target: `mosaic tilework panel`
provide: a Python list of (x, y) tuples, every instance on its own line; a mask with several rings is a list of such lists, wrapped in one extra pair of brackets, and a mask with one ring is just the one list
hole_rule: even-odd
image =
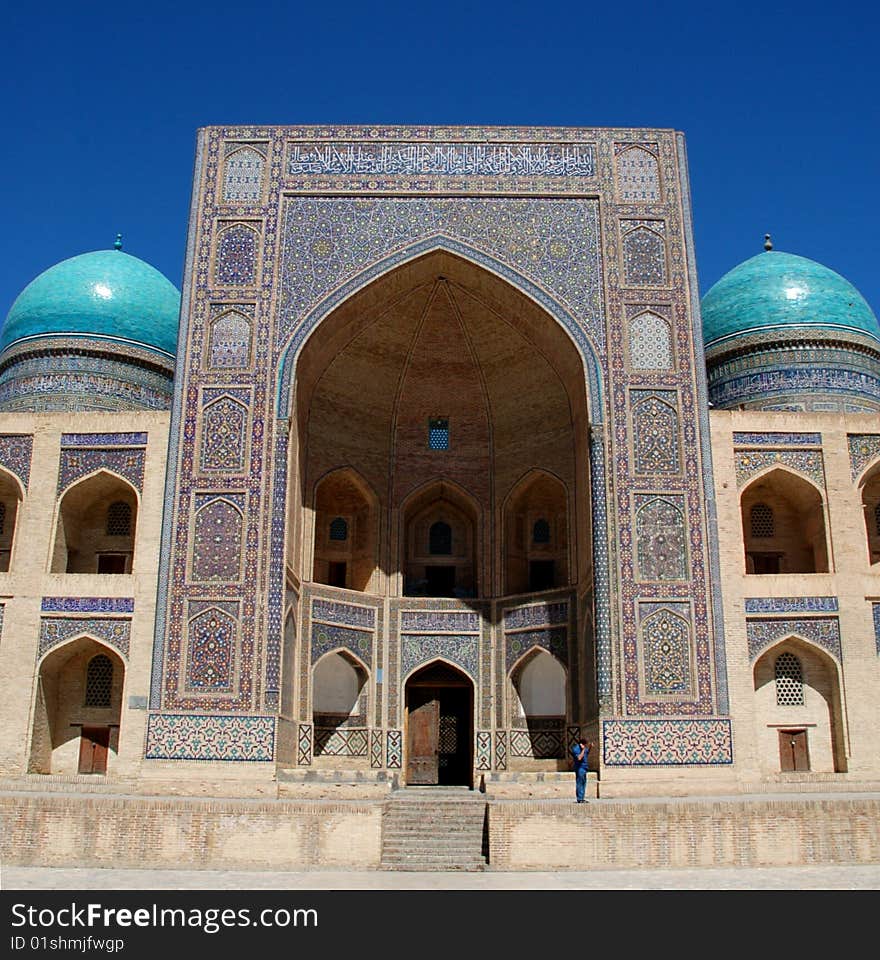
[(383, 734), (381, 730), (372, 730), (370, 733), (370, 762), (371, 768), (381, 768), (383, 765)]
[(105, 470), (117, 474), (125, 479), (140, 492), (143, 488), (145, 461), (145, 453), (144, 449), (124, 448), (116, 449), (61, 449), (59, 476), (57, 489), (59, 493), (78, 480), (99, 470)]
[(186, 686), (190, 692), (229, 692), (233, 681), (238, 628), (237, 604), (234, 615), (213, 605), (200, 611), (201, 604), (191, 605), (187, 631)]
[(625, 283), (630, 286), (664, 286), (668, 281), (665, 241), (665, 222), (658, 220), (621, 220), (623, 266)]
[(216, 284), (234, 286), (250, 286), (256, 283), (257, 253), (259, 241), (259, 234), (253, 227), (242, 224), (234, 224), (220, 231), (218, 236), (214, 275)]
[(503, 616), (503, 624), (506, 631), (536, 626), (563, 623), (567, 623), (569, 618), (569, 605), (567, 600), (551, 602), (543, 601), (505, 610)]
[(25, 489), (28, 487), (32, 454), (33, 440), (33, 435), (8, 435), (0, 435), (0, 466), (8, 470), (20, 479)]
[(154, 714), (148, 717), (145, 759), (163, 760), (230, 761), (268, 762), (274, 760), (275, 720), (270, 716), (225, 716)]
[[(208, 359), (209, 366), (213, 368), (235, 370), (247, 369), (250, 365), (252, 342), (252, 321), (244, 312), (245, 308), (238, 306), (233, 309), (227, 309), (223, 312), (215, 311), (219, 314), (211, 323), (209, 336)], [(252, 306), (249, 311), (253, 313)]]
[(502, 771), (507, 769), (508, 755), (508, 735), (507, 731), (499, 730), (495, 732), (495, 765), (496, 769)]
[[(288, 438), (286, 423), (276, 421), (275, 458), (272, 468), (271, 512), (267, 509), (263, 527), (269, 542), (269, 562), (270, 568), (268, 590), (265, 678), (267, 698), (273, 699), (278, 696), (281, 683), (281, 638), (282, 634), (283, 598), (287, 595), (289, 603), (294, 601), (290, 593), (285, 594), (285, 530), (288, 517), (286, 509), (286, 494)], [(307, 635), (306, 622), (300, 625), (303, 630), (303, 638)], [(304, 620), (309, 620), (306, 606)]]
[(744, 598), (745, 614), (805, 613), (821, 613), (836, 612), (839, 608), (837, 597), (767, 597), (763, 598)]
[[(850, 397), (854, 400), (866, 395), (880, 402), (880, 379), (863, 371), (842, 368), (850, 357), (843, 354), (833, 359), (834, 366), (820, 367), (813, 364), (806, 367), (794, 367), (795, 359), (790, 355), (775, 362), (786, 365), (786, 369), (749, 372), (739, 376), (729, 375), (721, 366), (710, 371), (710, 397), (714, 405), (721, 408), (734, 407), (742, 403), (754, 405), (756, 397), (767, 397), (766, 402), (759, 404), (759, 409), (788, 410), (804, 410), (803, 398), (811, 395), (835, 397), (841, 402)], [(763, 354), (761, 364), (767, 364), (770, 358)], [(807, 360), (799, 351), (796, 360)], [(773, 398), (779, 398), (779, 402), (768, 402)], [(789, 397), (789, 403), (782, 402)], [(797, 398), (800, 402), (792, 403)]]
[(677, 408), (677, 395), (675, 391), (654, 391), (632, 390), (631, 397), (633, 431), (634, 463), (636, 473), (643, 475), (664, 474), (678, 474), (681, 469), (681, 455), (679, 443), (679, 418)]
[(246, 406), (230, 396), (223, 396), (205, 405), (202, 414), (202, 426), (200, 468), (204, 471), (222, 471), (230, 473), (240, 473), (244, 468), (246, 451), (249, 414)]
[(674, 580), (686, 580), (688, 573), (684, 512), (684, 498), (677, 496), (662, 497), (638, 494), (635, 498), (638, 572), (640, 579), (649, 581)]
[(148, 434), (144, 432), (113, 432), (111, 433), (63, 433), (61, 437), (61, 447), (123, 447), (146, 446), (148, 441)]
[[(287, 201), (284, 213), (283, 302), (277, 341), (282, 342), (293, 333), (296, 323), (313, 309), (330, 290), (359, 274), (365, 267), (428, 238), (444, 236), (484, 252), (496, 260), (499, 266), (518, 267), (527, 250), (541, 250), (541, 256), (525, 257), (532, 281), (550, 290), (584, 324), (594, 342), (601, 347), (605, 339), (601, 303), (597, 201), (563, 199), (544, 201), (484, 198), (438, 199), (421, 198), (377, 199), (294, 198)], [(305, 325), (297, 331), (294, 347), (309, 329)], [(342, 289), (340, 299), (348, 293)]]
[(402, 611), (400, 624), (402, 632), (431, 632), (438, 631), (479, 633), (481, 627), (481, 618), (479, 614), (441, 611)]
[(225, 202), (255, 203), (261, 199), (266, 158), (262, 152), (250, 146), (241, 146), (231, 151), (225, 158), (222, 195)]
[(492, 736), (490, 732), (482, 731), (477, 731), (476, 736), (475, 766), (478, 771), (487, 771), (491, 769), (492, 744)]
[(365, 631), (321, 623), (313, 622), (311, 628), (311, 664), (316, 663), (318, 659), (328, 652), (346, 649), (353, 654), (370, 670), (372, 662), (373, 634)]
[(657, 154), (659, 146), (655, 143), (646, 145), (615, 144), (615, 173), (618, 199), (623, 202), (657, 202), (661, 200), (660, 169)]
[(854, 481), (861, 475), (867, 465), (880, 458), (880, 435), (852, 434), (848, 436), (849, 453), (852, 476)]
[(693, 696), (692, 659), (691, 655), (692, 645), (690, 618), (690, 608), (688, 604), (652, 604), (639, 604), (640, 638), (640, 648), (646, 692), (649, 697), (662, 696)]
[(508, 674), (516, 662), (528, 651), (534, 648), (540, 648), (549, 652), (564, 665), (568, 667), (568, 625), (551, 628), (528, 630), (505, 634), (505, 664)]
[(70, 618), (40, 617), (40, 637), (37, 655), (39, 659), (50, 649), (76, 637), (87, 635), (102, 641), (112, 647), (127, 659), (129, 652), (131, 629), (131, 621), (126, 618)]
[(669, 323), (661, 316), (650, 311), (645, 311), (629, 319), (629, 340), (630, 364), (633, 370), (644, 370), (648, 369), (667, 370), (672, 368), (674, 364), (671, 329)]
[(192, 579), (198, 581), (239, 581), (241, 574), (241, 552), (244, 520), (239, 504), (243, 502), (243, 498), (238, 498), (238, 504), (226, 498), (196, 497), (194, 506), (196, 510), (193, 535), (192, 562)]
[(311, 765), (312, 759), (313, 728), (311, 724), (305, 723), (298, 724), (297, 743), (297, 765)]
[(579, 742), (581, 738), (581, 727), (576, 725), (567, 726), (566, 733), (566, 757), (573, 746)]
[(668, 766), (691, 765), (722, 765), (733, 763), (733, 747), (730, 721), (725, 718), (689, 719), (624, 719), (606, 720), (602, 722), (603, 762), (609, 766)]
[(874, 626), (876, 650), (879, 657), (880, 655), (880, 603), (872, 603), (872, 613)]
[(813, 446), (822, 446), (822, 433), (767, 432), (760, 433), (752, 432), (744, 432), (734, 431), (733, 436), (733, 445), (750, 446), (792, 446), (796, 447)]
[(759, 451), (735, 451), (735, 466), (738, 487), (742, 487), (754, 476), (767, 468), (777, 465), (791, 469), (808, 477), (820, 488), (824, 488), (824, 468), (822, 452), (818, 450), (796, 450)]
[(762, 652), (779, 640), (791, 636), (801, 637), (823, 648), (839, 661), (842, 659), (838, 617), (812, 617), (805, 619), (786, 619), (780, 618), (747, 620), (746, 626), (749, 655), (751, 661), (755, 661)]
[(132, 613), (134, 609), (134, 598), (58, 597), (42, 597), (41, 602), (41, 611), (46, 612), (73, 613)]
[(400, 769), (402, 766), (402, 732), (398, 730), (388, 730), (386, 737), (386, 760), (388, 769)]
[(401, 676), (405, 677), (415, 668), (436, 658), (443, 658), (459, 666), (475, 681), (479, 676), (479, 635), (438, 635), (426, 634), (412, 635), (402, 634), (400, 643), (401, 649)]
[(563, 725), (559, 725), (559, 729), (527, 730), (510, 730), (510, 750), (511, 756), (519, 758), (548, 759), (554, 759), (563, 757), (565, 752), (565, 737)]
[(324, 728), (315, 726), (315, 756), (351, 757), (349, 758), (364, 757), (368, 756), (368, 731), (364, 729), (352, 729)]
[(341, 624), (374, 630), (376, 622), (376, 612), (374, 608), (352, 604), (315, 599), (312, 602), (312, 616), (314, 620)]

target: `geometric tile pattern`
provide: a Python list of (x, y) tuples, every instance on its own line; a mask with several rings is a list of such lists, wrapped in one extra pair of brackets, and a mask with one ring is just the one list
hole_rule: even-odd
[(15, 474), (21, 481), (23, 486), (27, 490), (31, 463), (33, 440), (33, 435), (1, 435), (0, 440), (0, 466)]
[(297, 746), (297, 765), (310, 765), (312, 760), (312, 725), (307, 723), (301, 723), (298, 725)]
[(311, 664), (316, 663), (318, 659), (330, 651), (346, 649), (365, 665), (369, 669), (372, 659), (373, 634), (369, 632), (320, 623), (313, 623), (311, 629)]
[(383, 765), (383, 750), (382, 748), (383, 738), (381, 730), (372, 730), (370, 734), (370, 764), (372, 768), (381, 768)]
[(641, 580), (683, 580), (687, 578), (686, 538), (683, 511), (683, 498), (678, 496), (658, 497), (639, 495), (635, 498), (636, 512), (637, 550), (639, 576)]
[(262, 193), (263, 171), (266, 162), (263, 154), (247, 145), (231, 152), (226, 158), (223, 181), (223, 200), (227, 202), (235, 201), (249, 203), (258, 201)]
[(402, 733), (398, 730), (388, 730), (386, 740), (387, 744), (386, 755), (387, 768), (391, 769), (400, 769), (402, 766)]
[(497, 730), (495, 736), (496, 740), (495, 749), (496, 754), (495, 761), (495, 766), (497, 770), (507, 770), (507, 740), (508, 736), (507, 731)]
[(254, 283), (256, 272), (256, 256), (258, 236), (254, 230), (242, 224), (229, 226), (219, 235), (215, 267), (215, 278), (218, 284), (231, 285), (249, 285)]
[(880, 603), (872, 603), (872, 609), (875, 637), (876, 650), (878, 655), (880, 655)]
[(656, 202), (661, 200), (659, 163), (657, 158), (658, 146), (655, 142), (644, 146), (624, 144), (615, 144), (615, 171), (618, 198), (623, 202)]
[(82, 618), (40, 617), (40, 637), (37, 658), (41, 658), (48, 650), (74, 637), (86, 635), (99, 639), (115, 649), (124, 657), (128, 658), (131, 632), (131, 620), (127, 618)]
[(548, 651), (564, 666), (568, 666), (568, 648), (569, 638), (567, 625), (550, 628), (522, 631), (505, 634), (505, 666), (508, 674), (516, 662), (529, 650), (540, 648)]
[(237, 638), (238, 619), (213, 606), (190, 619), (188, 625), (187, 678), (187, 688), (194, 691), (207, 690), (217, 691), (230, 689), (233, 678), (233, 669)]
[(211, 325), (209, 343), (209, 363), (212, 368), (229, 369), (246, 369), (250, 364), (251, 342), (252, 338), (251, 323), (240, 306), (235, 309), (228, 309), (217, 317)]
[(205, 406), (202, 416), (202, 445), (200, 466), (202, 470), (219, 470), (229, 472), (240, 472), (244, 467), (244, 461), (248, 420), (248, 411), (246, 407), (229, 396), (225, 396)]
[(634, 460), (636, 472), (640, 474), (679, 473), (681, 468), (679, 445), (679, 426), (677, 410), (677, 394), (673, 391), (652, 391), (634, 390), (631, 394), (633, 431)]
[[(689, 613), (689, 606), (685, 604), (655, 605), (640, 605), (640, 634), (646, 689), (650, 696), (692, 694), (690, 626), (689, 619), (680, 615), (678, 611)], [(660, 608), (647, 612), (646, 608)]]
[(238, 581), (241, 574), (241, 550), (243, 519), (240, 507), (229, 499), (212, 498), (208, 496), (196, 498), (192, 558), (192, 579), (199, 581), (219, 580), (224, 581)]
[(767, 451), (735, 451), (735, 457), (737, 484), (740, 488), (753, 476), (768, 467), (778, 464), (809, 477), (820, 489), (824, 489), (824, 469), (822, 450), (769, 450)]
[(84, 476), (100, 470), (106, 470), (117, 474), (125, 479), (140, 492), (143, 488), (143, 482), (145, 463), (145, 453), (143, 449), (119, 448), (115, 449), (61, 449), (59, 475), (57, 489), (59, 493)]
[(663, 766), (731, 764), (734, 760), (730, 719), (725, 718), (691, 718), (685, 719), (611, 719), (602, 721), (603, 762), (609, 766)]
[(476, 735), (476, 747), (475, 766), (477, 770), (486, 771), (491, 769), (491, 733), (484, 731), (478, 731)]
[(148, 432), (114, 432), (112, 433), (62, 433), (61, 438), (61, 447), (106, 447), (121, 446), (125, 447), (138, 446), (146, 446), (148, 441)]
[(626, 283), (633, 286), (664, 286), (667, 281), (666, 253), (664, 240), (665, 226), (664, 221), (640, 220), (623, 220), (621, 224), (624, 274)]
[(564, 756), (565, 742), (564, 720), (559, 720), (554, 729), (526, 730), (510, 730), (510, 750), (511, 756), (519, 758), (550, 759), (557, 759)]
[(479, 677), (479, 635), (434, 635), (401, 635), (401, 675), (405, 677), (416, 667), (439, 657), (446, 659), (459, 666), (469, 674), (472, 679)]
[(648, 310), (630, 319), (629, 323), (630, 335), (630, 360), (633, 370), (654, 369), (663, 370), (670, 369), (674, 362), (670, 325), (660, 316)]
[(880, 457), (880, 435), (860, 434), (848, 435), (848, 440), (852, 477), (854, 482), (862, 472), (868, 463)]
[(364, 729), (338, 729), (334, 727), (327, 728), (315, 726), (315, 756), (356, 757), (366, 757), (368, 750), (368, 731)]
[(748, 619), (746, 624), (748, 648), (750, 661), (754, 662), (763, 651), (781, 638), (795, 636), (806, 639), (823, 648), (839, 661), (842, 660), (839, 622), (837, 617), (812, 617), (801, 619), (771, 618), (763, 619)]
[(148, 717), (145, 758), (160, 760), (234, 761), (268, 762), (274, 760), (275, 718), (270, 716), (221, 716), (154, 714)]

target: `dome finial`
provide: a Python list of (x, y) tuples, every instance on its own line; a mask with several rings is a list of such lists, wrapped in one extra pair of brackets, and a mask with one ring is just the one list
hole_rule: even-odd
[(115, 241), (113, 246), (115, 250), (120, 251), (122, 250), (122, 233), (117, 233)]
[(773, 245), (771, 239), (771, 235), (769, 234), (765, 234), (764, 241), (764, 250), (769, 252), (773, 250)]

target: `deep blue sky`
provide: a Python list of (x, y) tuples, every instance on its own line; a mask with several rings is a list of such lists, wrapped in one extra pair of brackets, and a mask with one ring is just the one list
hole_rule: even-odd
[(393, 123), (675, 127), (686, 133), (693, 195), (698, 269), (702, 293), (735, 264), (761, 251), (764, 232), (771, 231), (776, 248), (819, 260), (850, 279), (880, 315), (880, 261), (877, 242), (880, 213), (880, 63), (876, 51), (880, 14), (874, 3), (673, 2), (537, 3), (533, 0), (304, 4), (271, 0), (127, 4), (52, 1), (4, 12), (0, 98), (6, 123), (0, 170), (4, 190), (0, 318), (20, 291), (41, 270), (71, 255), (111, 246), (117, 230), (124, 234), (125, 249), (158, 267), (178, 288), (181, 284), (196, 129), (207, 124)]

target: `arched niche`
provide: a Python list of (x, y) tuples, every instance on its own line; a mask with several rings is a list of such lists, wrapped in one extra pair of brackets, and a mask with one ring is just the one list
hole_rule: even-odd
[(404, 531), (402, 568), (404, 573), (404, 595), (438, 597), (476, 597), (479, 589), (477, 560), (479, 517), (476, 506), (468, 496), (454, 485), (440, 481), (422, 490), (406, 503), (403, 516)]
[(863, 507), (868, 557), (871, 565), (880, 563), (880, 461), (865, 474), (861, 484), (861, 501)]
[(516, 663), (510, 673), (511, 761), (515, 767), (519, 761), (544, 760), (560, 760), (564, 758), (566, 746), (565, 734), (567, 713), (567, 672), (558, 659), (544, 649), (534, 647)]
[(504, 507), (504, 535), (505, 593), (514, 594), (551, 589), (569, 585), (569, 562), (568, 558), (569, 536), (568, 501), (566, 488), (558, 478), (541, 471), (533, 471), (519, 482), (509, 496)]
[(792, 773), (797, 774), (843, 772), (846, 768), (839, 672), (836, 662), (824, 649), (793, 634), (781, 640), (763, 652), (754, 664), (753, 673), (758, 740), (757, 751), (760, 765), (765, 774)]
[(373, 580), (377, 565), (378, 535), (378, 501), (366, 483), (355, 471), (344, 469), (330, 473), (320, 480), (315, 489), (312, 579), (316, 582), (361, 591), (376, 589)]
[(101, 471), (80, 481), (65, 491), (58, 506), (55, 537), (50, 569), (52, 573), (129, 574), (133, 572), (135, 539), (138, 509), (138, 497), (133, 487), (121, 478), (106, 471)]
[(0, 573), (10, 571), (12, 554), (15, 541), (15, 533), (22, 497), (20, 484), (11, 474), (4, 470), (0, 469)]
[(119, 731), (125, 674), (125, 663), (115, 650), (89, 636), (80, 636), (50, 651), (40, 663), (33, 718), (29, 771), (37, 773), (70, 774), (102, 774), (112, 771), (113, 760), (118, 752)]
[(362, 663), (347, 651), (342, 650), (325, 654), (314, 666), (312, 672), (312, 706), (315, 731), (315, 757), (330, 756), (366, 757), (367, 744), (365, 729), (367, 725), (368, 673)]
[(753, 480), (743, 491), (741, 497), (741, 510), (746, 572), (752, 574), (819, 573), (830, 571), (823, 498), (817, 488), (807, 480), (785, 469), (775, 468)]

